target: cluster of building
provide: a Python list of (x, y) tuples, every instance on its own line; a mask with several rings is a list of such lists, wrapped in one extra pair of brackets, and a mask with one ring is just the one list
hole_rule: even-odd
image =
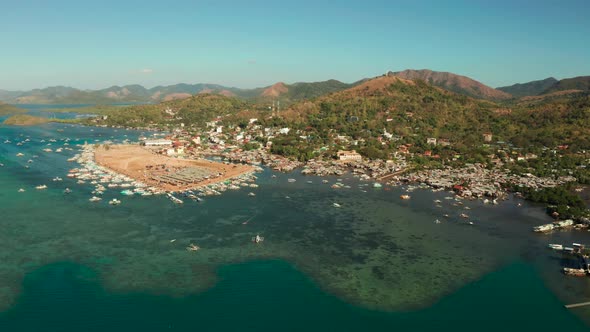
[(468, 164), (461, 168), (456, 168), (448, 167), (443, 169), (429, 170), (417, 172), (398, 178), (398, 180), (425, 183), (435, 188), (442, 188), (456, 191), (460, 196), (481, 198), (486, 197), (500, 197), (506, 195), (506, 186), (510, 184), (523, 187), (527, 187), (536, 189), (550, 187), (555, 187), (570, 182), (576, 182), (575, 178), (571, 176), (563, 176), (556, 178), (538, 177), (531, 174), (521, 175), (511, 174), (509, 171), (496, 168), (490, 169), (480, 164)]

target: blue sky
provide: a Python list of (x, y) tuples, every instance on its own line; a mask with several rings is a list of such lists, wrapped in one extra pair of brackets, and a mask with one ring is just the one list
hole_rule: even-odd
[(263, 86), (277, 82), (318, 81), (332, 78), (347, 82), (409, 68), (448, 71), (468, 76), (494, 87), (550, 77), (563, 78), (590, 74), (590, 1), (499, 0), (495, 1), (370, 1), (236, 1), (149, 1), (94, 1), (89, 5), (79, 1), (15, 1), (1, 0), (0, 5), (0, 89), (15, 90), (61, 85), (90, 89), (137, 83), (147, 87), (180, 83), (214, 83), (245, 88)]

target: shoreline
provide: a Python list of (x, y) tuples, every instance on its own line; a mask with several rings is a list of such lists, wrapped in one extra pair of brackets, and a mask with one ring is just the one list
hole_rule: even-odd
[[(227, 164), (204, 160), (181, 159), (160, 155), (138, 145), (114, 145), (106, 147), (102, 145), (94, 148), (93, 157), (96, 164), (150, 186), (155, 187), (161, 190), (174, 193), (189, 190), (197, 189), (241, 177), (254, 172), (255, 168), (249, 165)], [(190, 169), (193, 173), (190, 177), (186, 175), (180, 176), (180, 172), (185, 172)]]

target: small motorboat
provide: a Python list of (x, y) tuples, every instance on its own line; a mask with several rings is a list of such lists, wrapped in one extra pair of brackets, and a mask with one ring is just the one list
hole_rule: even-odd
[(438, 219), (437, 219), (433, 222), (436, 224), (440, 224), (442, 222)]
[(466, 214), (463, 213), (459, 215), (461, 216), (459, 217), (464, 218), (468, 218), (470, 217)]
[(113, 205), (118, 205), (122, 202), (121, 201), (115, 198), (114, 198), (108, 202), (110, 203), (108, 204)]
[(410, 195), (404, 194), (405, 195), (400, 195), (400, 198), (403, 200), (408, 200), (412, 197)]
[(20, 192), (25, 192), (25, 189), (21, 188), (17, 191)]
[(91, 202), (97, 202), (102, 200), (102, 198), (95, 196), (92, 197), (88, 200)]
[(63, 192), (64, 194), (68, 194), (72, 192), (69, 188), (66, 188)]
[(256, 194), (252, 192), (251, 192), (247, 194), (249, 195), (248, 196), (252, 197), (256, 196)]
[(191, 243), (190, 245), (186, 247), (186, 250), (189, 251), (197, 251), (201, 248), (200, 247), (196, 245)]
[(47, 186), (45, 185), (41, 185), (34, 187), (38, 190), (42, 190), (47, 189)]
[(258, 233), (256, 236), (252, 238), (252, 242), (256, 243), (256, 244), (260, 243), (264, 241), (264, 237), (261, 237)]
[(337, 203), (333, 203), (333, 206), (337, 208), (340, 208), (341, 206), (341, 205)]

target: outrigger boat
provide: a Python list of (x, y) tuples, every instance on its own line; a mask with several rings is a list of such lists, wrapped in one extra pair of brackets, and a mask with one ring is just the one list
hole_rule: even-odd
[(548, 246), (550, 249), (557, 250), (563, 250), (563, 245), (559, 244), (548, 244)]

